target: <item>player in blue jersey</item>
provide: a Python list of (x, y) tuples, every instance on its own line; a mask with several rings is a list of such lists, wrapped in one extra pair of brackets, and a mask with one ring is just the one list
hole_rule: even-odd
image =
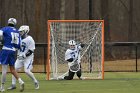
[(10, 18), (8, 21), (8, 26), (4, 27), (1, 29), (0, 30), (0, 39), (3, 39), (1, 40), (3, 44), (3, 45), (2, 49), (0, 53), (0, 63), (2, 66), (2, 71), (1, 82), (1, 86), (0, 88), (1, 92), (5, 91), (4, 85), (6, 80), (6, 75), (8, 67), (8, 64), (11, 72), (19, 82), (20, 86), (20, 91), (22, 92), (24, 89), (24, 83), (19, 76), (14, 67), (15, 61), (16, 48), (17, 49), (21, 48), (20, 47), (20, 35), (16, 28), (15, 29), (15, 24), (16, 26), (17, 22), (15, 18)]

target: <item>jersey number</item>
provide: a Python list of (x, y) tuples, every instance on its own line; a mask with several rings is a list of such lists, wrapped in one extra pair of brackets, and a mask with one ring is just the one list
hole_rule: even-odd
[(17, 33), (11, 32), (12, 39), (11, 43), (18, 44), (19, 44), (19, 34)]
[(22, 42), (21, 49), (21, 50), (19, 51), (24, 52), (26, 47), (26, 43)]

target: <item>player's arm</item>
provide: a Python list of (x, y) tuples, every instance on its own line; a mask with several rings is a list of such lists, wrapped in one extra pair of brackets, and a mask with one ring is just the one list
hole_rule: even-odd
[(27, 57), (31, 55), (33, 52), (34, 54), (34, 51), (29, 49), (25, 55)]
[(35, 47), (35, 43), (32, 37), (31, 36), (30, 41), (28, 48), (29, 50), (25, 53), (26, 57), (27, 57), (34, 53)]
[(70, 58), (65, 61), (71, 62), (75, 59), (72, 58)]
[(18, 57), (18, 59), (23, 60), (27, 57), (33, 54), (35, 49), (35, 42), (34, 44), (33, 40), (29, 40), (31, 41), (28, 45), (27, 44), (28, 48), (27, 52), (25, 52), (21, 53)]
[(3, 31), (1, 29), (0, 31), (0, 37), (4, 36), (3, 35)]
[(18, 59), (21, 60), (23, 60), (27, 57), (33, 54), (34, 52), (34, 51), (29, 49), (26, 53), (22, 53), (18, 55)]
[(3, 32), (4, 31), (0, 30), (0, 40), (1, 44), (3, 40)]

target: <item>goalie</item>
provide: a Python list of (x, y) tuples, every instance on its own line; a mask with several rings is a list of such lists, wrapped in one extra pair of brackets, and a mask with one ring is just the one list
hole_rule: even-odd
[(82, 80), (81, 76), (82, 75), (81, 71), (80, 56), (80, 52), (81, 48), (85, 47), (83, 46), (85, 45), (81, 44), (76, 45), (76, 42), (74, 40), (70, 40), (69, 42), (70, 48), (66, 50), (65, 57), (65, 59), (68, 63), (69, 69), (68, 76), (64, 76), (64, 79), (67, 80), (72, 80), (74, 76), (75, 72), (76, 74), (80, 80), (81, 78)]

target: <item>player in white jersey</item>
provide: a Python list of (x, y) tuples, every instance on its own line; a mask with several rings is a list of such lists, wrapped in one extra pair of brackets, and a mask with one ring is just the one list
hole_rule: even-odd
[[(29, 30), (29, 26), (25, 25), (24, 25), (19, 28), (19, 32), (22, 38), (21, 43), (21, 47), (19, 51), (18, 49), (17, 59), (15, 64), (15, 68), (17, 71), (21, 69), (23, 66), (24, 68), (24, 70), (27, 75), (32, 79), (35, 85), (35, 89), (39, 89), (39, 83), (32, 72), (31, 71), (32, 67), (33, 69), (32, 63), (33, 65), (34, 53), (35, 47), (35, 43), (32, 37), (28, 35)], [(11, 90), (16, 88), (16, 80), (14, 76), (12, 76), (12, 85), (7, 89)]]
[[(72, 80), (74, 76), (75, 73), (76, 73), (79, 79), (83, 79), (81, 77), (81, 66), (80, 61), (81, 63), (80, 58), (80, 51), (83, 46), (84, 48), (84, 45), (82, 44), (76, 45), (76, 42), (74, 40), (70, 40), (69, 42), (70, 48), (66, 50), (65, 56), (65, 60), (68, 62), (69, 70), (68, 76), (65, 76), (64, 79), (67, 80)], [(72, 65), (76, 63), (77, 63), (79, 67), (75, 72), (75, 69), (76, 68), (78, 68), (74, 66)], [(74, 69), (73, 71), (73, 66), (74, 68)], [(71, 68), (72, 66), (72, 70)]]

